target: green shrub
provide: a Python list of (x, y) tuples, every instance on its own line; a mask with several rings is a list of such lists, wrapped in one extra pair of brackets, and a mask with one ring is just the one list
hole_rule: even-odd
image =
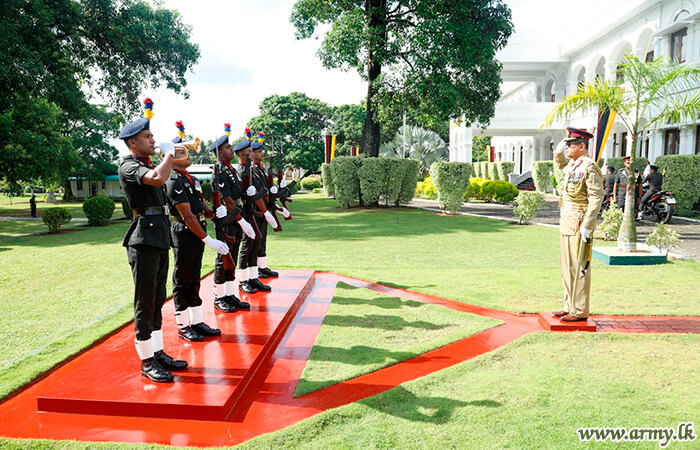
[(496, 180), (490, 182), (493, 187), (493, 191), (492, 200), (501, 203), (507, 203), (512, 201), (515, 199), (519, 192), (516, 186), (506, 181), (502, 180)]
[(210, 203), (213, 201), (212, 190), (212, 186), (210, 182), (202, 182), (201, 184), (203, 197)]
[[(559, 193), (563, 184), (563, 180), (564, 176), (563, 172), (559, 167), (555, 160), (552, 162), (553, 174), (553, 184), (556, 188)], [(566, 164), (568, 164), (569, 159), (565, 157), (566, 161)]]
[(122, 210), (126, 218), (132, 218), (133, 216), (132, 208), (130, 206), (126, 198), (125, 198), (121, 200), (121, 202)]
[(509, 180), (509, 174), (514, 172), (515, 165), (515, 161), (498, 161), (496, 165), (500, 181), (501, 180)]
[(311, 191), (316, 188), (320, 188), (321, 186), (321, 182), (318, 176), (309, 176), (302, 179), (301, 178), (300, 184), (302, 189), (309, 191)]
[(415, 195), (420, 198), (431, 199), (437, 199), (437, 190), (435, 186), (432, 181), (432, 178), (429, 176), (422, 181), (417, 183), (416, 191)]
[(487, 171), (488, 179), (491, 180), (497, 180), (501, 179), (499, 177), (497, 165), (495, 162), (491, 162), (487, 163)]
[(517, 207), (516, 205), (513, 210), (515, 217), (519, 219), (519, 224), (522, 224), (524, 220), (530, 220), (536, 217), (538, 209), (545, 203), (545, 197), (543, 193), (539, 192), (521, 191), (516, 198)]
[(664, 174), (663, 188), (670, 191), (677, 202), (676, 208), (681, 211), (686, 211), (691, 210), (694, 204), (700, 201), (700, 155), (667, 155), (659, 156), (655, 161), (655, 165), (658, 166), (660, 173)]
[(467, 189), (465, 196), (465, 200), (471, 198), (480, 199), (484, 198), (482, 190), (484, 183), (488, 181), (479, 177), (470, 177), (469, 180), (469, 186)]
[(324, 191), (326, 197), (330, 198), (334, 196), (334, 185), (331, 168), (330, 169), (330, 164), (323, 163), (321, 167)]
[(358, 173), (358, 166), (361, 166), (365, 158), (361, 157), (337, 156), (331, 163), (331, 170), (334, 183), (334, 191), (336, 200), (340, 203), (341, 207), (347, 208), (359, 200), (360, 193), (360, 189)]
[(537, 191), (539, 192), (546, 193), (552, 185), (553, 161), (549, 160), (550, 161), (534, 161), (532, 164), (532, 174), (534, 183)]
[(607, 210), (603, 211), (602, 216), (603, 221), (596, 229), (597, 232), (603, 240), (616, 240), (618, 236), (623, 217), (623, 210), (619, 208), (612, 202)]
[(430, 174), (437, 188), (439, 205), (444, 210), (453, 213), (458, 211), (463, 201), (464, 195), (469, 183), (469, 177), (471, 174), (471, 165), (468, 163), (439, 161), (432, 164), (430, 168)]
[(88, 220), (89, 225), (94, 226), (102, 226), (108, 224), (115, 208), (115, 202), (110, 198), (100, 194), (86, 198), (84, 202), (82, 208)]
[(661, 251), (666, 250), (667, 257), (670, 250), (681, 247), (682, 243), (677, 232), (674, 230), (667, 229), (666, 224), (660, 221), (653, 232), (647, 237), (646, 242), (647, 245), (656, 247)]
[(397, 158), (381, 158), (386, 171), (383, 185), (382, 194), (385, 199), (385, 205), (397, 205), (400, 193), (407, 166), (403, 165), (403, 159)]
[(482, 169), (482, 163), (480, 162), (474, 162), (473, 164), (473, 168), (475, 177), (479, 178), (483, 178)]
[(313, 188), (312, 192), (315, 193), (319, 193), (321, 192), (321, 188), (319, 187), (317, 188)]
[[(611, 157), (607, 159), (608, 166), (614, 167), (616, 171), (623, 167), (623, 161), (622, 157)], [(636, 157), (634, 165), (636, 169), (640, 170), (640, 173), (644, 171), (648, 164), (647, 158), (641, 157)], [(598, 162), (599, 167), (603, 167), (605, 161), (602, 157)]]
[(398, 204), (403, 205), (410, 203), (416, 192), (417, 185), (420, 168), (421, 166), (419, 161), (412, 159), (405, 159), (401, 161), (405, 168), (405, 174), (402, 181), (401, 188), (398, 199)]
[(386, 167), (384, 158), (364, 158), (357, 172), (359, 179), (359, 184), (362, 202), (362, 206), (376, 206), (384, 187), (386, 172)]
[(69, 209), (64, 207), (53, 207), (44, 209), (42, 216), (42, 219), (49, 229), (51, 233), (59, 232), (65, 225), (71, 221), (72, 217)]

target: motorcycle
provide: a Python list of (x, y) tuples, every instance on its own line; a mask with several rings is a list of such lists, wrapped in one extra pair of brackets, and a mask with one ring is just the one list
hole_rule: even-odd
[[(642, 212), (642, 218), (647, 217), (653, 217), (658, 222), (668, 223), (671, 220), (673, 212), (673, 208), (677, 201), (671, 195), (670, 191), (661, 190), (654, 194), (647, 202)], [(646, 194), (646, 189), (644, 191)]]
[(604, 199), (599, 212), (599, 215), (602, 216), (602, 213), (609, 208), (612, 203), (614, 203), (613, 196), (612, 192), (611, 194), (604, 195)]

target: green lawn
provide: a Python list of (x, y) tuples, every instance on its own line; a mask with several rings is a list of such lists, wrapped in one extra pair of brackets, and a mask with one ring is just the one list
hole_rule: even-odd
[[(0, 194), (0, 216), (15, 217), (30, 217), (29, 195), (24, 195), (20, 197), (13, 197), (11, 205), (9, 197)], [(65, 207), (69, 209), (73, 218), (86, 218), (82, 208), (82, 201), (67, 202), (59, 201), (55, 204), (45, 203), (46, 194), (36, 194), (37, 205), (37, 217), (41, 218), (44, 209), (54, 207)], [(120, 202), (116, 202), (114, 212), (112, 218), (116, 219), (124, 216)]]
[(11, 220), (0, 220), (0, 242), (20, 236), (39, 232), (48, 231), (47, 227), (41, 220), (37, 221)]
[(452, 310), (447, 308), (380, 294), (368, 289), (354, 287), (341, 282), (337, 286), (335, 294), (295, 392), (295, 396), (303, 395), (333, 384), (391, 365), (485, 330), (503, 322), (497, 320)]

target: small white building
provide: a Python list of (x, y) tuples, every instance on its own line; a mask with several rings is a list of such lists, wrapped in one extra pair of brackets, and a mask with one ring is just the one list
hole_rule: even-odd
[[(570, 125), (590, 129), (597, 125), (596, 114), (582, 115), (566, 123), (556, 123), (546, 129), (540, 129), (547, 115), (559, 100), (576, 91), (580, 83), (592, 81), (597, 77), (612, 79), (624, 54), (630, 52), (644, 61), (667, 55), (686, 63), (700, 63), (700, 0), (620, 0), (616, 2), (594, 2), (582, 6), (571, 19), (547, 29), (533, 30), (516, 30), (509, 43), (497, 56), (502, 63), (502, 95), (490, 124), (484, 130), (477, 124), (452, 123), (450, 129), (450, 160), (471, 162), (471, 141), (473, 136), (491, 136), (496, 160), (515, 161), (515, 173), (521, 174), (530, 171), (532, 161), (552, 159), (552, 150), (565, 135), (564, 128)], [(653, 161), (660, 155), (700, 153), (700, 118), (694, 123), (668, 124), (660, 128), (646, 131), (637, 154)], [(631, 137), (622, 124), (616, 123), (600, 158), (631, 155)]]

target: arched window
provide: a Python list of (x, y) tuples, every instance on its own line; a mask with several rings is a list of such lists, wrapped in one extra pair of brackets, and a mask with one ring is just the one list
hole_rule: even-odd
[(605, 78), (605, 58), (601, 58), (596, 66), (595, 73), (595, 78), (597, 79), (604, 80)]
[(584, 87), (585, 81), (585, 67), (583, 67), (579, 72), (578, 76), (577, 77), (577, 83), (578, 89), (580, 89)]
[(555, 92), (554, 81), (555, 80), (552, 79), (548, 80), (545, 86), (545, 99), (548, 101), (554, 102), (555, 100)]

